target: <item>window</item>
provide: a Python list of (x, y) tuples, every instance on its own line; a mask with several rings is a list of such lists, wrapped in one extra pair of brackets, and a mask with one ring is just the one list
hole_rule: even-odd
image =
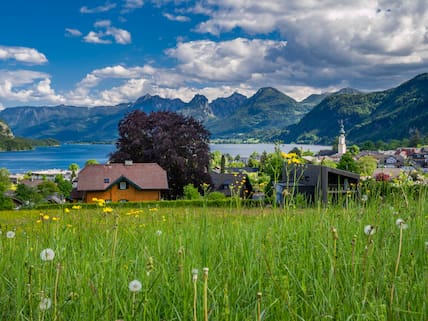
[(119, 183), (119, 188), (120, 190), (124, 190), (127, 189), (127, 183), (124, 181), (123, 181)]
[(104, 183), (107, 184), (110, 182), (109, 179), (110, 178), (104, 178)]

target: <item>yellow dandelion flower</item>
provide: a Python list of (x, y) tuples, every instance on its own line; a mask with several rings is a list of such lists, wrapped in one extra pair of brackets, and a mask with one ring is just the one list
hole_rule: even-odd
[(97, 198), (93, 197), (92, 200), (93, 202), (97, 202), (99, 200)]
[(64, 212), (65, 210), (65, 213), (69, 213), (70, 212), (69, 208), (65, 208)]
[(36, 223), (41, 223), (43, 221), (39, 219), (39, 220), (36, 221)]
[(52, 220), (54, 221), (58, 221), (61, 219), (58, 217), (53, 217)]
[(113, 209), (110, 207), (107, 207), (103, 208), (103, 210), (104, 213), (109, 213), (113, 212)]
[(74, 205), (73, 204), (72, 209), (79, 210), (81, 209), (81, 206), (79, 205)]
[(43, 219), (45, 220), (49, 220), (50, 216), (49, 218), (49, 215), (43, 215)]

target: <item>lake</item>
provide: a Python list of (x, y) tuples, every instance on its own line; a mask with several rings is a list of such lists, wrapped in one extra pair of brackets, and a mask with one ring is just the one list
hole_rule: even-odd
[[(64, 144), (60, 146), (50, 147), (40, 147), (30, 151), (8, 152), (0, 152), (0, 168), (4, 168), (8, 169), (10, 173), (16, 174), (31, 171), (51, 169), (67, 169), (71, 163), (76, 163), (82, 168), (87, 160), (94, 159), (100, 163), (104, 163), (108, 160), (109, 154), (115, 150), (115, 145), (111, 144)], [(210, 144), (211, 151), (219, 151), (224, 154), (228, 153), (232, 156), (240, 155), (242, 157), (248, 157), (254, 152), (261, 154), (264, 150), (268, 153), (274, 152), (275, 144)], [(304, 152), (308, 150), (315, 152), (326, 149), (331, 149), (331, 146), (285, 144), (280, 146), (281, 151), (288, 152), (295, 147), (301, 148)]]

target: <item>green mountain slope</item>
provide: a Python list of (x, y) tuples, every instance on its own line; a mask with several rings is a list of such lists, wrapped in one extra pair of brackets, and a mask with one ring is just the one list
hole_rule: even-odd
[(210, 130), (214, 138), (241, 137), (252, 137), (257, 136), (259, 131), (268, 131), (277, 130), (298, 121), (311, 107), (301, 105), (293, 99), (277, 90), (273, 88), (269, 87), (260, 89), (257, 93), (244, 102), (230, 117), (208, 121), (206, 124)]
[(381, 140), (388, 141), (392, 139), (399, 139), (408, 138), (412, 130), (417, 129), (422, 133), (428, 133), (428, 74), (423, 74), (395, 88), (384, 91), (371, 93), (335, 94), (327, 97), (302, 118), (300, 122), (289, 127), (275, 138), (287, 142), (310, 143), (317, 143), (330, 144), (338, 134), (338, 126), (340, 119), (344, 121), (348, 140), (355, 143), (370, 140), (374, 141)]

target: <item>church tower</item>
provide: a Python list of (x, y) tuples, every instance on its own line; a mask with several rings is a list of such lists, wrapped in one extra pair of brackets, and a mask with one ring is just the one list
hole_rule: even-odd
[(341, 155), (345, 154), (347, 150), (346, 146), (345, 137), (345, 132), (343, 122), (343, 120), (341, 120), (340, 125), (340, 129), (338, 143), (338, 154)]

